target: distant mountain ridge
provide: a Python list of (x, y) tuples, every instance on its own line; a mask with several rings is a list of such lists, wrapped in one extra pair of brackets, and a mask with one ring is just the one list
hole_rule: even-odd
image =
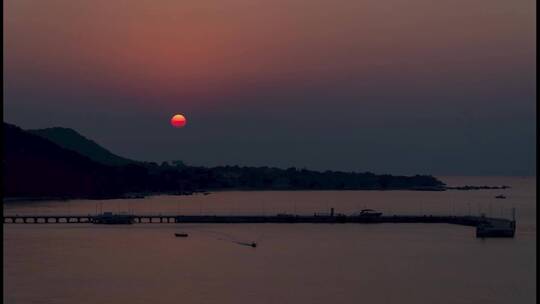
[(28, 133), (34, 134), (49, 140), (66, 149), (74, 151), (91, 159), (94, 161), (107, 165), (120, 166), (137, 162), (136, 161), (121, 157), (109, 151), (92, 140), (85, 137), (73, 129), (60, 127), (53, 127), (51, 128), (27, 130)]
[(60, 128), (26, 131), (14, 125), (3, 123), (4, 144), (3, 148), (4, 156), (2, 164), (2, 193), (4, 198), (119, 198), (129, 196), (134, 193), (155, 194), (183, 194), (206, 190), (408, 190), (445, 191), (445, 184), (434, 177), (427, 175), (404, 176), (382, 175), (370, 173), (327, 171), (323, 172), (293, 168), (284, 169), (268, 167), (242, 167), (236, 166), (202, 167), (188, 166), (179, 161), (171, 163), (165, 162), (161, 164), (134, 161), (117, 156), (71, 129)]

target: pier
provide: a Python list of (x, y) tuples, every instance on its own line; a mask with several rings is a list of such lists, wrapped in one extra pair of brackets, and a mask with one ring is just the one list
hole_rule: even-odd
[(482, 216), (451, 216), (429, 215), (401, 215), (367, 216), (337, 214), (319, 215), (298, 215), (288, 214), (266, 215), (185, 215), (171, 214), (167, 215), (159, 214), (114, 214), (106, 212), (101, 214), (89, 215), (3, 215), (3, 224), (58, 224), (75, 223), (82, 224), (86, 223), (99, 224), (150, 224), (154, 223), (181, 224), (193, 223), (250, 224), (275, 223), (292, 224), (302, 223), (317, 224), (344, 224), (348, 223), (363, 224), (402, 223), (425, 223), (452, 224), (476, 227), (476, 236), (481, 238), (488, 237), (515, 237), (515, 215), (512, 220)]

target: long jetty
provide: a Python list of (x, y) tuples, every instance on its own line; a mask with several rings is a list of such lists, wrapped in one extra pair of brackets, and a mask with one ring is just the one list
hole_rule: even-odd
[(139, 214), (120, 214), (104, 213), (93, 215), (7, 215), (3, 215), (3, 224), (42, 224), (79, 223), (108, 224), (140, 224), (163, 223), (204, 223), (239, 224), (280, 223), (289, 224), (300, 223), (323, 224), (334, 224), (355, 223), (359, 224), (392, 223), (429, 223), (452, 224), (476, 227), (476, 237), (514, 237), (515, 231), (515, 215), (512, 220), (482, 216), (451, 216), (429, 215), (398, 215), (370, 216), (337, 214), (321, 215), (298, 215), (288, 214), (266, 215), (217, 215)]

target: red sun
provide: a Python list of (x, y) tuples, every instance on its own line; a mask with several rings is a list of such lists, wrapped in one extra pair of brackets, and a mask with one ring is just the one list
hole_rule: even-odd
[(185, 126), (186, 124), (186, 118), (181, 114), (175, 114), (171, 119), (171, 125), (176, 128), (180, 128)]

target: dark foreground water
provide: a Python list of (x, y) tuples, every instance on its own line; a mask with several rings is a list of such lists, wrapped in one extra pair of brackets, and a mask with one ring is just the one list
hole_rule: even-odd
[[(45, 213), (94, 213), (98, 211), (129, 211), (140, 213), (239, 214), (294, 212), (307, 214), (326, 211), (333, 206), (337, 212), (348, 213), (367, 207), (388, 213), (465, 214), (483, 212), (489, 215), (509, 217), (511, 208), (516, 206), (518, 225), (517, 236), (513, 239), (475, 239), (474, 228), (444, 224), (204, 224), (137, 224), (129, 226), (106, 226), (86, 224), (16, 225), (4, 224), (4, 303), (309, 303), (478, 303), (536, 303), (536, 178), (478, 178), (442, 178), (450, 185), (475, 184), (510, 185), (513, 189), (499, 190), (429, 192), (397, 191), (386, 192), (374, 191), (223, 192), (187, 197), (162, 196), (135, 200), (84, 201), (23, 203), (4, 203), (4, 214)], [(245, 247), (236, 242), (258, 241), (258, 248)], [(174, 238), (174, 232), (188, 232), (189, 238)], [(503, 201), (493, 197), (502, 193), (509, 197)]]

